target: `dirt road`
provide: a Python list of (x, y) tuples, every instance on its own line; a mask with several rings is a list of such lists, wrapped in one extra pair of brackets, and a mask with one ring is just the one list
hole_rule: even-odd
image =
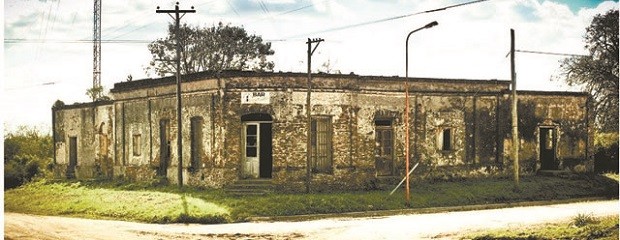
[(570, 219), (578, 214), (590, 214), (594, 216), (605, 216), (619, 214), (619, 200), (590, 202), (474, 211), (404, 215), (375, 218), (350, 218), (328, 219), (299, 222), (259, 222), (213, 225), (183, 224), (148, 224), (118, 221), (92, 220), (75, 218), (40, 216), (12, 213), (5, 213), (5, 239), (398, 239), (453, 238), (461, 233), (486, 229), (530, 225)]

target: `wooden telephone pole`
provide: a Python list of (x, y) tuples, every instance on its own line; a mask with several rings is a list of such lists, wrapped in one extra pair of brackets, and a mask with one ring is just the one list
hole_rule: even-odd
[(181, 98), (180, 60), (181, 48), (179, 37), (180, 19), (187, 13), (195, 13), (194, 7), (192, 5), (191, 10), (179, 10), (179, 2), (177, 2), (174, 10), (159, 10), (159, 5), (157, 8), (156, 13), (166, 13), (175, 20), (176, 56), (176, 87), (177, 109), (177, 144), (178, 166), (178, 183), (179, 187), (183, 187), (183, 182), (182, 139), (182, 129)]
[(513, 145), (512, 148), (512, 152), (514, 176), (514, 180), (515, 188), (518, 190), (520, 186), (519, 181), (519, 145), (520, 145), (518, 133), (518, 117), (517, 104), (518, 100), (517, 98), (516, 83), (515, 60), (515, 34), (514, 29), (510, 29), (511, 37), (511, 46), (510, 50), (511, 62), (511, 72), (512, 94), (511, 99), (512, 137), (512, 141)]
[[(311, 141), (312, 135), (311, 137), (312, 132), (311, 127), (312, 123), (311, 116), (311, 93), (312, 89), (311, 78), (311, 58), (314, 52), (317, 48), (320, 43), (324, 41), (324, 39), (318, 38), (312, 39), (308, 38), (307, 45), (307, 91), (306, 106), (307, 128), (307, 150), (306, 155), (307, 159), (306, 176), (306, 193), (310, 192), (311, 173), (312, 161), (312, 151), (311, 153), (312, 146)], [(312, 47), (312, 43), (316, 43), (313, 49)]]

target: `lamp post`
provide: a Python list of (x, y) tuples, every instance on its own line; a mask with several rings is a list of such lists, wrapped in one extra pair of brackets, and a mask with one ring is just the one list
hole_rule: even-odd
[(431, 28), (438, 25), (438, 21), (434, 21), (423, 26), (410, 32), (407, 36), (405, 46), (406, 44), (405, 55), (405, 62), (406, 68), (405, 66), (406, 71), (405, 76), (406, 79), (405, 84), (405, 114), (404, 118), (405, 126), (405, 160), (406, 170), (405, 174), (406, 182), (406, 202), (407, 206), (410, 206), (410, 182), (409, 178), (410, 158), (409, 150), (410, 146), (409, 141), (409, 86), (408, 81), (409, 83), (408, 70), (408, 42), (411, 35), (416, 32), (424, 29)]

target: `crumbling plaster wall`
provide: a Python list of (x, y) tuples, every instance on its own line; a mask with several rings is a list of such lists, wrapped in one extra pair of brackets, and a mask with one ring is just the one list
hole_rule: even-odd
[(55, 177), (67, 177), (67, 172), (69, 167), (70, 153), (69, 139), (74, 136), (77, 141), (77, 164), (74, 169), (76, 178), (97, 178), (101, 177), (108, 178), (113, 175), (112, 162), (114, 156), (112, 140), (114, 137), (113, 131), (114, 127), (114, 123), (113, 119), (114, 113), (112, 105), (107, 103), (93, 103), (76, 106), (53, 108), (54, 122), (54, 145), (55, 149), (54, 168)]
[[(540, 155), (540, 127), (553, 128), (556, 134), (555, 144), (556, 148), (555, 154), (559, 165), (559, 170), (568, 170), (582, 172), (592, 170), (593, 164), (590, 154), (592, 145), (591, 118), (588, 108), (588, 96), (583, 94), (559, 94), (555, 95), (540, 93), (525, 92), (519, 95), (518, 108), (518, 116), (520, 145), (519, 158), (522, 172), (526, 174), (535, 172), (541, 168)], [(512, 146), (510, 134), (510, 123), (505, 123), (504, 128), (504, 156), (507, 165), (511, 165), (512, 159), (510, 154)], [(502, 111), (509, 116), (509, 98), (504, 96), (507, 103), (503, 107)]]
[[(307, 137), (306, 78), (301, 75), (273, 75), (250, 77), (246, 76), (202, 79), (194, 79), (183, 84), (183, 184), (218, 188), (236, 181), (242, 176), (242, 116), (255, 113), (269, 114), (272, 118), (273, 159), (272, 182), (285, 190), (300, 191), (306, 182), (306, 141)], [(510, 104), (506, 82), (492, 81), (450, 81), (417, 79), (410, 82), (410, 153), (412, 164), (420, 161), (421, 165), (413, 176), (417, 178), (426, 178), (486, 175), (500, 172), (510, 166)], [(80, 167), (99, 165), (100, 170), (79, 170), (79, 177), (100, 175), (115, 176), (141, 181), (156, 179), (160, 161), (160, 120), (169, 120), (170, 161), (165, 178), (171, 183), (176, 183), (178, 177), (175, 85), (159, 83), (149, 87), (143, 83), (125, 84), (138, 86), (113, 89), (114, 103), (93, 108), (81, 106), (55, 111), (55, 137), (57, 165), (67, 164), (68, 158), (67, 135), (79, 137), (79, 156), (94, 156), (77, 162)], [(331, 119), (333, 164), (331, 173), (312, 173), (310, 185), (313, 191), (340, 189), (361, 189), (373, 187), (379, 177), (375, 166), (375, 120), (389, 120), (393, 131), (393, 157), (392, 178), (397, 180), (404, 175), (405, 162), (404, 95), (403, 82), (386, 77), (335, 76), (318, 74), (313, 77), (311, 116), (326, 116)], [(550, 124), (558, 128), (558, 157), (565, 169), (586, 169), (591, 166), (582, 163), (591, 144), (587, 108), (587, 98), (583, 96), (524, 93), (520, 95), (519, 111), (522, 169), (531, 173), (539, 168), (538, 149), (538, 127)], [(200, 163), (191, 164), (191, 118), (202, 118), (202, 135)], [(269, 104), (241, 104), (241, 92), (269, 92)], [(441, 150), (441, 133), (447, 128), (451, 129), (452, 149)], [(139, 154), (135, 154), (133, 146), (136, 134), (140, 136)], [(106, 137), (108, 153), (94, 146), (104, 146)], [(106, 154), (110, 161), (101, 161)]]

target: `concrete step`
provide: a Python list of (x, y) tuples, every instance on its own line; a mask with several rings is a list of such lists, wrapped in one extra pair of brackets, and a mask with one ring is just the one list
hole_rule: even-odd
[(232, 184), (227, 186), (225, 189), (226, 192), (230, 194), (242, 196), (247, 195), (264, 195), (273, 192), (273, 187), (271, 179), (245, 179), (243, 180), (239, 180)]

